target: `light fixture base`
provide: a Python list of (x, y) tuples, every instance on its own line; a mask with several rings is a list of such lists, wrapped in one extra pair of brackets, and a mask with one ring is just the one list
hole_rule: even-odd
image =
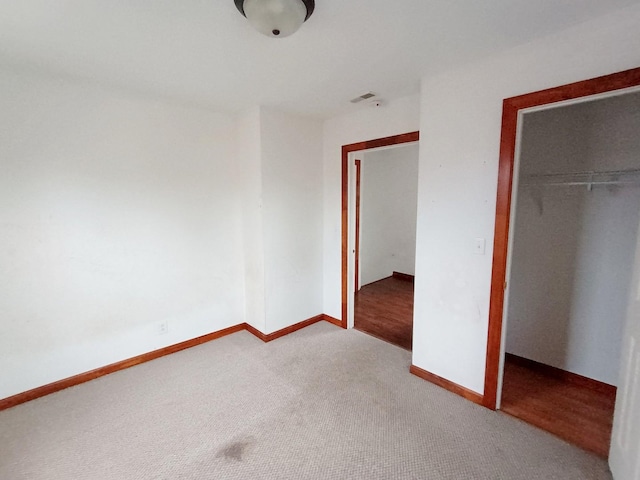
[[(305, 22), (311, 16), (314, 11), (315, 7), (315, 0), (301, 0), (305, 6), (307, 10), (307, 15), (306, 13)], [(246, 15), (244, 11), (244, 4), (245, 0), (234, 0), (237, 8), (240, 12), (246, 19)]]
[(236, 6), (238, 10), (251, 24), (255, 29), (267, 36), (278, 38), (286, 37), (296, 32), (304, 22), (311, 16), (315, 8), (315, 0), (234, 0)]

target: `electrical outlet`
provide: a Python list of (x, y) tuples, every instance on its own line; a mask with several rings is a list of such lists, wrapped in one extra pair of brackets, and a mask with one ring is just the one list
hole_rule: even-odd
[(168, 322), (166, 321), (164, 321), (158, 324), (158, 333), (159, 335), (163, 335), (168, 333)]

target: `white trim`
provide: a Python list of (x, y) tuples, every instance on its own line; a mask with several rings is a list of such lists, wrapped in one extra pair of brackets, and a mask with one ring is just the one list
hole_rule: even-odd
[(581, 97), (532, 107), (519, 109), (519, 113), (518, 122), (522, 121), (521, 120), (520, 114), (532, 113), (557, 108), (575, 105), (588, 102), (601, 100), (631, 93), (640, 92), (640, 86), (635, 86), (626, 88), (614, 90), (593, 95)]

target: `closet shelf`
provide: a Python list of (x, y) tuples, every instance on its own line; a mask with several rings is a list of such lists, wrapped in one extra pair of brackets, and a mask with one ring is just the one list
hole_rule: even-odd
[(521, 185), (528, 186), (587, 186), (589, 191), (593, 186), (606, 185), (621, 185), (640, 184), (640, 169), (630, 169), (626, 170), (604, 171), (592, 171), (552, 174), (547, 174), (529, 175), (524, 178)]

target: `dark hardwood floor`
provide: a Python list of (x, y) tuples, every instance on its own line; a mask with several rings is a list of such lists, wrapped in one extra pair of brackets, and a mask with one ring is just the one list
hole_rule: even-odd
[(615, 403), (615, 388), (594, 388), (561, 378), (551, 372), (542, 371), (507, 357), (505, 365), (501, 410), (509, 414), (556, 435), (571, 443), (605, 458), (608, 456)]
[(411, 351), (412, 343), (414, 284), (407, 278), (388, 277), (382, 280), (363, 286), (355, 297), (355, 309), (354, 328)]

